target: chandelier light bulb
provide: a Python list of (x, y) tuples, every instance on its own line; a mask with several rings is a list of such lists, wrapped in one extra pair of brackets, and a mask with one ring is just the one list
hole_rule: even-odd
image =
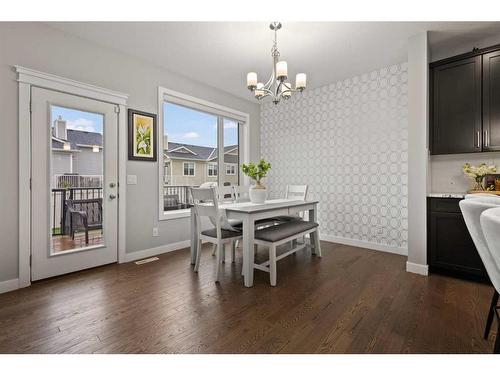
[(283, 81), (287, 79), (288, 72), (287, 71), (287, 62), (285, 61), (279, 61), (276, 65), (276, 75), (279, 80)]
[(255, 91), (255, 97), (258, 99), (262, 98), (264, 95), (264, 89), (263, 91), (264, 84), (259, 82), (260, 83), (257, 83)]
[(255, 90), (255, 89), (257, 85), (257, 73), (253, 72), (249, 72), (247, 75), (247, 86), (251, 91)]
[(306, 87), (306, 78), (307, 78), (305, 73), (298, 73), (296, 76), (296, 89), (301, 91), (305, 89)]

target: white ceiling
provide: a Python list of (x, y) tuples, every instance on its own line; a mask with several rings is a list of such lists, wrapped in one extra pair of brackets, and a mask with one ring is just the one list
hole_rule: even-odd
[[(53, 22), (48, 25), (65, 32), (153, 63), (171, 71), (223, 90), (246, 99), (252, 99), (246, 87), (246, 72), (256, 71), (261, 81), (266, 81), (271, 69), (270, 52), (273, 34), (266, 23), (190, 22), (72, 22), (57, 23)], [(463, 52), (475, 43), (487, 41), (492, 44), (500, 43), (500, 22), (290, 22), (284, 22), (278, 36), (278, 45), (282, 59), (288, 61), (289, 76), (293, 78), (298, 71), (308, 73), (308, 87), (317, 87), (379, 68), (407, 60), (407, 41), (409, 37), (428, 30), (432, 56), (436, 59), (444, 57), (448, 54)], [(483, 48), (488, 45), (476, 45)]]

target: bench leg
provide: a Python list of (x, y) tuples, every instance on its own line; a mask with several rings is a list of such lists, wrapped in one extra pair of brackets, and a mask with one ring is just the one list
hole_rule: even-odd
[(270, 282), (271, 286), (276, 286), (277, 271), (276, 256), (276, 244), (275, 246), (274, 244), (270, 246), (269, 251), (269, 256), (270, 278)]
[(235, 263), (235, 259), (236, 245), (236, 241), (233, 241), (231, 244), (231, 263)]
[(319, 231), (317, 228), (317, 230), (311, 233), (310, 232), (310, 237), (311, 241), (313, 244), (313, 254), (314, 254), (319, 257), (322, 257), (320, 242), (319, 237)]
[(216, 244), (214, 244), (216, 243), (212, 244), (212, 256), (215, 256), (216, 254)]

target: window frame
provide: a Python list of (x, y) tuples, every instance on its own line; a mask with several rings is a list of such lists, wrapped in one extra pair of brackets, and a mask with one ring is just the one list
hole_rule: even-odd
[[(235, 176), (238, 168), (237, 169), (237, 164), (233, 163), (224, 163), (225, 165), (225, 175), (228, 176)], [(228, 173), (228, 167), (234, 169), (233, 173)]]
[[(196, 163), (194, 162), (183, 162), (183, 177), (196, 177)], [(185, 166), (187, 164), (192, 164), (193, 166), (192, 171), (193, 169), (193, 174), (185, 174), (186, 169)], [(188, 170), (189, 172), (189, 168), (188, 166)]]
[[(185, 209), (169, 211), (164, 211), (163, 203), (164, 155), (163, 145), (164, 141), (164, 118), (163, 107), (165, 102), (183, 106), (193, 110), (201, 111), (218, 117), (217, 123), (218, 127), (217, 144), (223, 146), (219, 148), (217, 175), (217, 180), (221, 179), (220, 166), (224, 164), (223, 139), (223, 118), (227, 118), (236, 121), (239, 125), (238, 129), (239, 163), (248, 163), (249, 159), (250, 128), (250, 117), (248, 113), (243, 112), (224, 106), (158, 86), (158, 121), (159, 125), (157, 134), (159, 147), (157, 149), (160, 154), (161, 158), (158, 163), (158, 189), (157, 193), (158, 213), (158, 221), (190, 217), (191, 209)], [(238, 167), (238, 174), (240, 183), (245, 184), (249, 183), (248, 178), (242, 174), (241, 170)]]
[[(218, 179), (218, 163), (216, 162), (207, 162), (207, 177), (217, 177)], [(215, 171), (215, 174), (210, 174), (211, 169), (214, 173)], [(209, 168), (212, 167), (215, 166), (215, 168)]]

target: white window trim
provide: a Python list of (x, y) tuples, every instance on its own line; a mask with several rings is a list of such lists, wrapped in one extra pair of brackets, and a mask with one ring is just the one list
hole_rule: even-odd
[[(164, 134), (163, 123), (163, 105), (165, 101), (210, 113), (224, 116), (238, 121), (242, 129), (243, 139), (240, 139), (240, 163), (248, 163), (249, 159), (250, 125), (250, 118), (249, 114), (224, 106), (178, 92), (159, 86), (158, 89), (158, 132), (159, 148), (163, 149)], [(171, 211), (164, 212), (163, 201), (163, 162), (158, 162), (158, 217), (159, 221), (182, 218), (190, 217), (190, 209)], [(248, 182), (243, 175), (240, 175), (240, 182)]]
[[(218, 163), (214, 162), (207, 162), (207, 176), (210, 177), (218, 177), (218, 169), (217, 167)], [(215, 171), (214, 169), (215, 174), (210, 175), (210, 168), (211, 166), (215, 166)]]
[[(195, 177), (196, 175), (196, 163), (194, 162), (183, 162), (183, 176), (186, 177)], [(185, 174), (185, 165), (187, 164), (192, 164), (193, 166), (193, 174)]]
[[(226, 175), (231, 176), (235, 176), (238, 168), (237, 169), (237, 164), (233, 163), (225, 163), (225, 169)], [(228, 173), (228, 167), (234, 167), (234, 173)]]
[(14, 67), (17, 74), (18, 88), (18, 139), (19, 175), (18, 179), (19, 191), (19, 231), (18, 235), (19, 247), (19, 270), (18, 283), (19, 289), (31, 285), (31, 267), (30, 263), (31, 245), (31, 193), (30, 188), (31, 166), (31, 116), (30, 112), (31, 88), (33, 86), (111, 103), (119, 106), (118, 125), (119, 149), (118, 174), (120, 201), (118, 207), (118, 262), (124, 262), (126, 251), (126, 187), (127, 137), (127, 132), (119, 129), (126, 129), (127, 120), (126, 115), (127, 94), (88, 84), (51, 74), (16, 65)]

